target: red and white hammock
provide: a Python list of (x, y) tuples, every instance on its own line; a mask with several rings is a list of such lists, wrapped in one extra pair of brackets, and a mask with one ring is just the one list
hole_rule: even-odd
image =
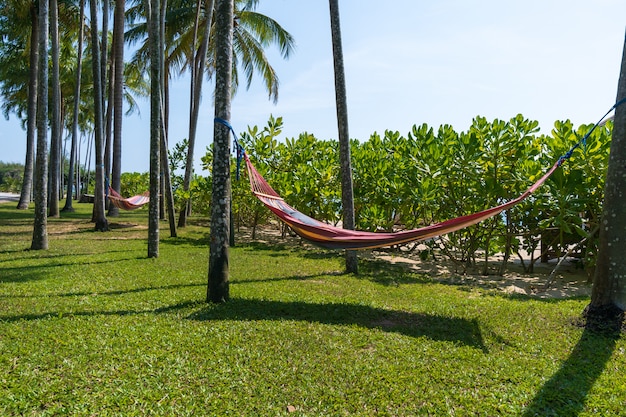
[(322, 247), (334, 249), (369, 249), (424, 240), (456, 231), (475, 224), (497, 215), (522, 201), (526, 198), (544, 183), (560, 165), (561, 160), (557, 161), (540, 179), (517, 198), (495, 207), (417, 229), (390, 233), (386, 232), (369, 232), (350, 230), (332, 226), (314, 219), (298, 211), (285, 202), (275, 190), (265, 180), (252, 164), (248, 156), (244, 155), (247, 167), (252, 193), (267, 207), (302, 238)]
[(125, 198), (118, 193), (113, 188), (109, 187), (109, 194), (108, 196), (112, 204), (121, 209), (129, 211), (138, 209), (142, 207), (149, 202), (150, 198), (149, 195), (149, 191), (142, 194), (133, 196), (128, 198)]

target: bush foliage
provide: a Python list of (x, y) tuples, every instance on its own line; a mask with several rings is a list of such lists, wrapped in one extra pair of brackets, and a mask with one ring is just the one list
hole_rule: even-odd
[[(366, 141), (351, 140), (356, 220), (358, 230), (391, 231), (419, 227), (489, 208), (519, 196), (590, 130), (593, 125), (585, 125), (575, 128), (570, 121), (556, 122), (550, 135), (539, 134), (538, 123), (518, 115), (507, 121), (476, 117), (467, 131), (457, 132), (448, 124), (435, 129), (424, 124), (414, 127), (405, 137), (396, 131), (386, 131), (382, 135), (375, 133)], [(525, 250), (532, 252), (539, 248), (542, 235), (547, 248), (562, 250), (588, 236), (599, 222), (612, 128), (609, 122), (594, 131), (589, 137), (535, 194), (503, 215), (429, 243), (438, 247), (462, 265), (474, 266), (480, 257), (504, 252), (505, 260)], [(287, 202), (306, 214), (325, 222), (338, 224), (341, 220), (338, 143), (333, 140), (321, 140), (308, 133), (283, 141), (278, 141), (283, 119), (271, 117), (266, 127), (251, 127), (239, 138), (256, 167)], [(237, 225), (257, 226), (270, 220), (267, 213), (248, 191), (247, 181), (233, 181), (233, 208)], [(593, 267), (595, 242), (591, 237), (582, 251), (588, 267)], [(209, 150), (206, 161), (211, 159)]]

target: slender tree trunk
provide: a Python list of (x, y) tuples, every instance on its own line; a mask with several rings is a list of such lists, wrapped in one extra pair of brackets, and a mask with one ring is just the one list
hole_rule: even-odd
[[(190, 95), (189, 112), (190, 118), (189, 131), (193, 130), (191, 124), (193, 116), (195, 102), (194, 97), (195, 85), (197, 76), (196, 71), (197, 68), (195, 64), (197, 55), (196, 52), (196, 46), (198, 43), (198, 36), (203, 0), (197, 0), (196, 5), (196, 11), (193, 29), (192, 44), (191, 52), (188, 59), (191, 64), (190, 69)], [(183, 176), (183, 191), (188, 191), (190, 187), (191, 178), (194, 168), (189, 166), (188, 161), (190, 157), (190, 151), (192, 154), (194, 147), (194, 143), (191, 138), (191, 132), (188, 137), (187, 148), (187, 153), (185, 163), (185, 172)], [(191, 213), (191, 196), (186, 198), (183, 203), (183, 207), (179, 215), (178, 227), (186, 227), (187, 218)]]
[(103, 89), (101, 73), (100, 51), (98, 39), (97, 0), (90, 0), (90, 11), (92, 46), (92, 65), (94, 85), (94, 117), (95, 157), (96, 161), (93, 219), (95, 223), (95, 230), (100, 231), (109, 231), (108, 222), (105, 215), (104, 168), (104, 130), (103, 121), (104, 117), (103, 112)]
[[(108, 196), (110, 183), (111, 167), (112, 156), (113, 136), (113, 114), (114, 78), (114, 58), (111, 58), (109, 71), (107, 71), (110, 76), (104, 85), (107, 86), (107, 98), (102, 109), (106, 109), (104, 127), (104, 188), (105, 196)], [(111, 207), (116, 207), (114, 205), (110, 204), (108, 198), (105, 198), (105, 210), (107, 210)]]
[[(119, 193), (121, 190), (121, 173), (122, 139), (123, 107), (124, 61), (124, 24), (125, 0), (116, 0), (114, 14), (113, 44), (114, 66), (113, 119), (113, 148), (111, 178), (111, 187)], [(119, 209), (112, 203), (109, 207), (109, 216), (119, 216)]]
[(57, 218), (60, 216), (59, 197), (60, 184), (61, 130), (61, 102), (60, 79), (59, 46), (58, 15), (58, 7), (57, 0), (50, 0), (50, 30), (51, 44), (52, 66), (52, 102), (50, 155), (49, 177), (50, 179), (49, 201), (48, 203), (49, 209), (48, 216)]
[(109, 69), (113, 64), (113, 59), (109, 60), (109, 46), (108, 48), (109, 32), (110, 0), (102, 0), (102, 19), (101, 42), (100, 72), (102, 88), (103, 135), (103, 190), (104, 196), (103, 198), (105, 214), (109, 204), (108, 197), (108, 188), (110, 180), (112, 144), (112, 115), (113, 113), (111, 105), (113, 93), (113, 87), (112, 82), (109, 78), (110, 73)]
[[(329, 0), (330, 6), (331, 29), (332, 37), (335, 83), (339, 144), (341, 172), (343, 216), (343, 227), (347, 229), (354, 230), (355, 222), (352, 174), (350, 150), (350, 142), (348, 124), (348, 113), (343, 58), (338, 0)], [(347, 250), (345, 254), (346, 266), (347, 273), (358, 273), (358, 260), (356, 251)]]
[(104, 92), (107, 88), (107, 82), (108, 78), (107, 74), (108, 60), (108, 44), (109, 22), (109, 10), (110, 0), (102, 0), (102, 28), (101, 32), (100, 65), (100, 74), (102, 86), (102, 103), (103, 115), (105, 114), (106, 104), (106, 99), (107, 97)]
[(38, 76), (39, 49), (38, 45), (39, 39), (39, 20), (34, 3), (31, 7), (31, 14), (32, 18), (31, 29), (30, 54), (29, 59), (30, 66), (29, 71), (29, 80), (27, 112), (26, 154), (23, 179), (20, 197), (17, 208), (23, 210), (28, 209), (31, 198), (31, 194), (33, 183), (33, 178), (35, 155), (36, 123), (37, 104)]
[[(162, 126), (160, 147), (161, 145), (161, 152), (162, 192), (167, 210), (170, 229), (170, 237), (177, 237), (176, 223), (173, 192), (172, 188), (168, 152), (168, 131), (169, 109), (169, 71), (166, 71), (165, 62), (161, 54), (161, 82), (163, 89), (161, 106), (162, 112)], [(162, 0), (160, 22), (160, 36), (163, 41), (165, 38), (165, 19), (167, 7), (167, 0)]]
[[(47, 188), (48, 152), (47, 133), (48, 111), (48, 65), (39, 65), (38, 74), (37, 133), (37, 153), (35, 165), (35, 206), (33, 235), (30, 249), (37, 250), (48, 250), (47, 217)], [(47, 62), (48, 44), (49, 11), (48, 0), (39, 0), (39, 15), (38, 24), (39, 28), (38, 39), (39, 56), (42, 62)]]
[[(202, 41), (196, 56), (193, 60), (193, 65), (191, 73), (192, 98), (191, 102), (188, 145), (183, 186), (184, 191), (189, 191), (193, 169), (193, 161), (199, 111), (200, 103), (202, 92), (202, 83), (206, 61), (214, 4), (214, 0), (207, 0), (205, 3), (205, 19), (202, 37)], [(187, 216), (190, 211), (191, 198), (186, 201), (186, 209), (180, 211), (178, 227), (185, 227)], [(199, 15), (196, 20), (199, 21)]]
[[(230, 174), (230, 130), (225, 126), (219, 123), (214, 123), (213, 164), (213, 180), (210, 248), (207, 299), (208, 302), (226, 302), (229, 298), (229, 248), (231, 191)], [(234, 0), (218, 0), (216, 11), (216, 67), (215, 116), (225, 120), (230, 120), (231, 112), (232, 56)]]
[(161, 59), (163, 52), (160, 25), (160, 0), (147, 0), (149, 35), (151, 92), (150, 97), (150, 191), (151, 198), (149, 204), (148, 257), (159, 257), (159, 187), (160, 181), (159, 177), (160, 159), (160, 138), (162, 126), (161, 99), (162, 88), (161, 83)]
[(623, 255), (626, 251), (626, 243), (623, 238), (626, 234), (626, 206), (624, 202), (626, 190), (626, 104), (620, 104), (626, 97), (626, 40), (625, 40), (618, 86), (614, 125), (610, 150), (609, 162), (605, 185), (603, 210), (599, 236), (598, 253), (590, 304), (586, 308), (585, 313), (588, 325), (612, 328), (619, 328), (624, 318), (624, 312), (626, 308), (626, 259)]

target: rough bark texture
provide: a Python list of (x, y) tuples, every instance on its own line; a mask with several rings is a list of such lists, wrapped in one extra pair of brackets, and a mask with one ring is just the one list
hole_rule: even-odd
[(74, 212), (73, 203), (75, 178), (74, 173), (76, 169), (78, 134), (78, 116), (80, 100), (79, 100), (81, 89), (82, 54), (84, 31), (83, 33), (84, 11), (84, 0), (79, 1), (79, 28), (78, 39), (77, 58), (75, 74), (75, 79), (74, 94), (71, 143), (68, 172), (68, 179), (66, 185), (66, 200), (62, 212)]
[[(626, 259), (624, 255), (626, 251), (626, 203), (626, 136), (626, 104), (619, 104), (615, 111), (614, 125), (605, 188), (603, 211), (600, 230), (597, 263), (594, 277), (591, 301), (585, 310), (585, 314), (589, 325), (596, 326), (600, 323), (604, 327), (619, 328), (623, 319), (623, 315), (626, 305)], [(626, 98), (626, 41), (625, 41), (618, 86), (617, 104)]]
[[(196, 135), (203, 81), (205, 67), (214, 5), (214, 0), (207, 0), (204, 7), (205, 13), (205, 19), (203, 28), (202, 39), (197, 54), (194, 58), (191, 74), (191, 81), (190, 120), (189, 127), (188, 146), (183, 184), (183, 190), (188, 191), (190, 187), (191, 179), (193, 171), (193, 159)], [(186, 209), (181, 210), (178, 225), (185, 228), (187, 216), (190, 210), (191, 198), (186, 201)], [(198, 7), (198, 16), (195, 18), (197, 23), (200, 19), (200, 7)]]
[[(112, 154), (111, 187), (119, 193), (121, 190), (121, 171), (122, 149), (123, 96), (124, 70), (124, 24), (125, 0), (116, 0), (114, 12), (113, 47), (114, 60), (113, 93), (113, 145)], [(119, 216), (119, 209), (112, 203), (109, 207), (109, 216)]]
[(23, 180), (20, 197), (17, 208), (23, 210), (28, 209), (31, 198), (35, 158), (36, 120), (37, 106), (38, 72), (39, 50), (38, 44), (39, 40), (39, 33), (38, 29), (39, 25), (38, 18), (34, 4), (31, 8), (32, 21), (29, 63), (30, 64), (29, 75), (29, 83), (27, 111), (27, 133), (26, 138), (27, 144)]
[(67, 195), (65, 205), (62, 211), (69, 212), (74, 212), (73, 204), (74, 174), (76, 168), (77, 154), (77, 147), (79, 139), (78, 132), (78, 115), (80, 107), (81, 78), (82, 66), (82, 55), (84, 32), (84, 0), (80, 0), (79, 9), (79, 29), (77, 55), (76, 72), (75, 71), (76, 82), (74, 90), (73, 116), (72, 125), (72, 133), (68, 180), (67, 185)]
[(90, 0), (90, 6), (91, 34), (94, 41), (91, 42), (92, 46), (92, 63), (94, 94), (93, 98), (94, 102), (94, 131), (95, 161), (96, 165), (95, 170), (95, 183), (94, 198), (93, 219), (96, 231), (109, 231), (108, 222), (105, 215), (104, 170), (104, 128), (103, 124), (104, 120), (103, 107), (103, 88), (101, 74), (99, 41), (98, 43), (97, 39), (98, 27), (98, 21), (97, 0)]
[(160, 0), (148, 0), (149, 8), (149, 33), (150, 63), (151, 92), (150, 101), (151, 114), (150, 117), (150, 194), (152, 197), (149, 204), (148, 257), (158, 257), (159, 253), (159, 193), (160, 148), (161, 122), (161, 63), (159, 55), (163, 53), (160, 31)]
[[(343, 227), (347, 229), (354, 230), (355, 226), (355, 219), (352, 175), (348, 121), (347, 99), (343, 58), (338, 0), (329, 0), (333, 54), (335, 81), (336, 105), (338, 125), (339, 147), (341, 172), (342, 194), (343, 218)], [(346, 251), (346, 272), (351, 273), (358, 273), (358, 260), (356, 251)]]
[[(36, 154), (34, 183), (35, 187), (34, 193), (35, 207), (33, 231), (31, 250), (48, 250), (47, 219), (47, 185), (48, 155), (47, 130), (48, 114), (48, 65), (40, 65), (38, 69), (37, 118), (37, 150)], [(39, 16), (38, 21), (39, 29), (38, 46), (41, 59), (46, 60), (48, 48), (48, 37), (49, 15), (48, 0), (39, 0)]]
[[(168, 77), (164, 57), (162, 53), (160, 56), (162, 95), (165, 99), (161, 101), (161, 130), (160, 143), (161, 149), (160, 153), (161, 161), (161, 184), (163, 200), (160, 204), (165, 205), (167, 209), (170, 232), (170, 237), (177, 237), (176, 219), (175, 215), (174, 198), (171, 182), (171, 177), (168, 153), (168, 127), (169, 111), (167, 110), (169, 101), (168, 92)], [(167, 7), (167, 0), (162, 0), (160, 20), (160, 36), (163, 43), (165, 39), (165, 19)], [(160, 215), (164, 214), (164, 210), (160, 208)]]
[[(223, 302), (229, 300), (229, 250), (231, 189), (230, 178), (230, 132), (228, 128), (218, 123), (214, 123), (213, 164), (213, 181), (210, 249), (207, 296), (207, 302)], [(216, 79), (215, 102), (215, 116), (230, 121), (231, 109), (233, 19), (234, 0), (218, 0), (216, 11)]]
[(50, 30), (51, 44), (52, 66), (52, 74), (51, 126), (50, 159), (49, 169), (50, 185), (48, 207), (48, 216), (57, 218), (60, 216), (59, 195), (61, 186), (60, 182), (61, 168), (60, 170), (61, 148), (61, 103), (59, 49), (58, 10), (57, 0), (50, 0)]

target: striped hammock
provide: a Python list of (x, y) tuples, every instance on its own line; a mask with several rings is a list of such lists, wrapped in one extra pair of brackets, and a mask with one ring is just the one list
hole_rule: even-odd
[(517, 198), (495, 207), (476, 213), (463, 216), (417, 229), (390, 233), (386, 232), (368, 232), (343, 229), (316, 220), (298, 211), (285, 202), (260, 174), (252, 164), (247, 154), (244, 154), (252, 192), (256, 197), (297, 234), (303, 238), (319, 246), (331, 249), (370, 249), (425, 240), (459, 230), (495, 216), (517, 204), (526, 198), (544, 183), (561, 164), (561, 160), (557, 161), (540, 179)]
[(149, 191), (142, 194), (133, 196), (128, 198), (125, 198), (118, 193), (113, 188), (109, 187), (109, 192), (108, 196), (112, 204), (121, 209), (129, 211), (138, 209), (142, 207), (149, 202)]

